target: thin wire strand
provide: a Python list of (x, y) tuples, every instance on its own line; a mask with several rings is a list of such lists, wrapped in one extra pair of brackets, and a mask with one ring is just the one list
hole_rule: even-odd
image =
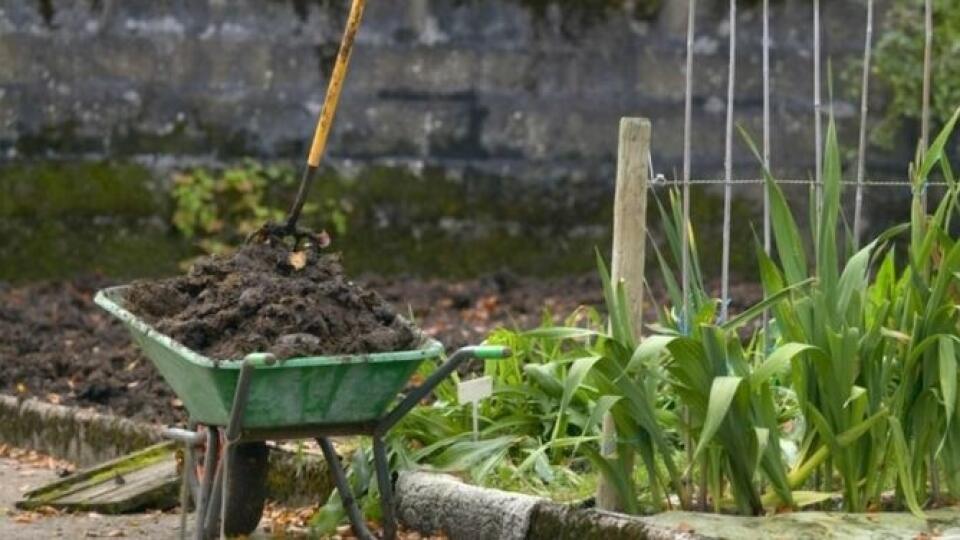
[[(920, 148), (921, 156), (925, 153), (928, 147), (930, 126), (930, 103), (932, 68), (932, 45), (933, 33), (932, 10), (932, 0), (926, 0), (924, 10), (924, 26), (925, 30), (923, 68), (922, 95), (921, 134)], [(921, 203), (924, 213), (928, 207), (926, 190), (921, 195)]]
[(921, 138), (921, 147), (923, 151), (927, 150), (929, 138), (930, 114), (930, 102), (932, 65), (932, 39), (933, 35), (932, 20), (932, 0), (925, 0), (925, 8), (924, 19), (925, 33), (923, 67), (922, 99)]
[(818, 216), (822, 205), (822, 144), (823, 140), (822, 125), (821, 72), (821, 46), (820, 23), (820, 0), (814, 0), (813, 7), (814, 74), (814, 95), (815, 145), (815, 183), (817, 210)]
[(685, 333), (689, 319), (689, 296), (690, 264), (689, 246), (690, 210), (691, 143), (692, 132), (692, 94), (693, 72), (693, 49), (695, 29), (695, 12), (696, 4), (695, 0), (689, 0), (688, 11), (687, 45), (686, 56), (684, 128), (682, 210), (681, 250), (682, 312), (682, 329)]
[[(915, 187), (913, 182), (905, 180), (864, 179), (861, 184), (854, 180), (845, 180), (840, 182), (842, 187), (855, 187), (859, 185), (866, 187)], [(689, 179), (689, 185), (715, 185), (730, 184), (735, 186), (761, 184), (765, 183), (765, 179), (733, 179), (728, 181), (724, 178), (706, 178), (702, 179)], [(813, 185), (816, 181), (808, 179), (788, 179), (776, 179), (777, 185)], [(675, 186), (682, 183), (675, 180), (665, 180), (651, 183), (655, 187), (667, 185)], [(931, 181), (924, 184), (933, 187), (951, 187), (949, 183), (942, 181)]]
[[(770, 174), (771, 168), (770, 112), (770, 29), (769, 0), (763, 0), (763, 31), (762, 54), (763, 86), (763, 157), (765, 170)], [(772, 246), (771, 235), (771, 224), (769, 191), (763, 188), (763, 239), (765, 253), (770, 254)], [(770, 316), (769, 310), (764, 310), (762, 322), (764, 345), (764, 355), (770, 345), (768, 333)]]
[(859, 249), (861, 238), (861, 228), (863, 197), (863, 184), (865, 177), (866, 142), (866, 130), (868, 118), (868, 112), (869, 80), (872, 50), (873, 20), (873, 0), (867, 0), (866, 24), (862, 79), (859, 136), (858, 158), (857, 165), (857, 185), (855, 197), (854, 224), (854, 249)]
[[(771, 143), (770, 122), (771, 118), (770, 109), (770, 49), (769, 0), (763, 0), (763, 39), (762, 48), (763, 92), (763, 166), (769, 173), (771, 170)], [(770, 208), (769, 193), (764, 189), (764, 249), (769, 255), (771, 248)]]
[(729, 59), (726, 122), (725, 145), (725, 177), (723, 219), (723, 236), (721, 282), (721, 298), (722, 302), (719, 319), (722, 323), (727, 320), (729, 303), (730, 243), (733, 167), (732, 150), (735, 84), (736, 72), (736, 0), (730, 0), (729, 45)]
[[(682, 208), (681, 253), (682, 308), (680, 325), (682, 333), (686, 334), (690, 326), (689, 290), (690, 268), (689, 238), (690, 224), (690, 172), (692, 117), (693, 50), (695, 27), (695, 0), (689, 0), (688, 7), (688, 18), (686, 54), (684, 129), (683, 168)], [(692, 435), (689, 431), (686, 435), (686, 448), (688, 461), (692, 464), (694, 460), (694, 449)], [(692, 486), (692, 467), (685, 474), (686, 483)], [(689, 410), (685, 407), (683, 411), (684, 421), (689, 424), (690, 418)], [(706, 506), (703, 485), (701, 482), (701, 505)]]

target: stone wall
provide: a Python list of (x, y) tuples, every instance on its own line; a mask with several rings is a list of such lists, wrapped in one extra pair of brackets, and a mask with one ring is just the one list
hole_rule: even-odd
[[(482, 170), (486, 174), (539, 181), (560, 178), (610, 182), (619, 116), (648, 116), (654, 123), (654, 165), (670, 177), (681, 162), (686, 1), (664, 0), (651, 18), (644, 13), (650, 1), (591, 2), (604, 7), (587, 10), (530, 0), (373, 0), (369, 4), (329, 152), (335, 161), (420, 163)], [(5, 160), (34, 157), (161, 156), (223, 160), (241, 156), (301, 158), (319, 108), (347, 9), (347, 0), (0, 0), (0, 155)], [(774, 162), (783, 174), (808, 176), (813, 161), (810, 0), (773, 1)], [(722, 170), (728, 27), (725, 2), (701, 2), (696, 43), (694, 169), (697, 176), (713, 176)], [(847, 133), (856, 125), (856, 107), (844, 98), (841, 74), (862, 49), (864, 8), (859, 0), (824, 2), (824, 57), (831, 57), (839, 89), (835, 111)], [(740, 17), (737, 120), (759, 135), (761, 109), (760, 20), (756, 2), (746, 2)], [(906, 137), (896, 152), (874, 152), (870, 162), (879, 175), (902, 174), (909, 154)], [(736, 157), (738, 176), (756, 175), (755, 161), (738, 141)], [(882, 109), (880, 91), (873, 111)]]

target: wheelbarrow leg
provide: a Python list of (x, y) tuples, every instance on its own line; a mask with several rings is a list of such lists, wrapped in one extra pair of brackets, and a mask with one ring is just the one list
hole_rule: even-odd
[(328, 438), (321, 437), (316, 440), (320, 446), (329, 467), (344, 507), (347, 512), (355, 533), (362, 540), (376, 540), (375, 536), (368, 529), (352, 492), (337, 454)]
[(226, 538), (226, 534), (225, 530), (227, 521), (227, 505), (230, 500), (232, 486), (230, 480), (232, 476), (229, 472), (233, 461), (232, 457), (234, 445), (228, 440), (224, 447), (222, 463), (222, 482), (221, 495), (219, 514), (221, 518), (220, 523), (219, 536), (222, 540)]
[(389, 468), (385, 444), (382, 438), (378, 436), (373, 436), (373, 448), (376, 471), (381, 500), (381, 506), (383, 517), (382, 521), (383, 529), (383, 540), (394, 540), (396, 533), (396, 520), (394, 512), (393, 495), (392, 483)]
[(202, 530), (201, 534), (198, 538), (206, 540), (214, 536), (217, 531), (217, 524), (221, 517), (223, 488), (224, 460), (218, 460), (216, 464), (216, 471), (213, 478), (209, 496), (206, 501), (206, 506), (202, 522)]
[(180, 540), (187, 540), (187, 518), (191, 496), (190, 495), (190, 483), (188, 474), (193, 474), (195, 458), (196, 453), (193, 445), (184, 445), (183, 464), (181, 479), (180, 506)]
[(243, 419), (249, 396), (251, 381), (255, 369), (252, 361), (248, 359), (244, 361), (239, 374), (229, 419), (224, 431), (225, 435), (225, 442), (222, 462), (217, 474), (221, 474), (219, 485), (221, 496), (218, 502), (220, 518), (220, 538), (226, 538), (227, 506), (231, 500), (231, 479), (230, 468), (235, 447), (240, 438)]
[(201, 480), (199, 497), (197, 503), (195, 534), (195, 540), (204, 540), (210, 536), (206, 534), (209, 529), (207, 521), (212, 509), (211, 503), (214, 495), (216, 478), (219, 473), (220, 466), (218, 457), (219, 453), (219, 439), (217, 427), (210, 426), (207, 430), (206, 447), (204, 458), (204, 474)]

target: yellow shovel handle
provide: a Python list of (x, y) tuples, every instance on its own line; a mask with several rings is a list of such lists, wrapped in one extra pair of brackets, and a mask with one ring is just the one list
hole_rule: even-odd
[(316, 128), (307, 161), (309, 167), (314, 168), (318, 167), (324, 153), (330, 131), (335, 115), (343, 85), (347, 72), (353, 45), (360, 26), (366, 0), (353, 0), (346, 28), (340, 46), (324, 102)]

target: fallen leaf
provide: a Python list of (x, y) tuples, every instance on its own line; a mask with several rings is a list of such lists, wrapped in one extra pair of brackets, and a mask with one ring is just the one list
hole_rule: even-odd
[(49, 393), (46, 397), (48, 402), (57, 405), (61, 403), (61, 396), (55, 393)]
[(46, 505), (38, 507), (36, 511), (38, 514), (46, 516), (58, 515), (61, 513), (57, 509), (51, 506)]
[(331, 239), (328, 233), (324, 230), (314, 235), (314, 240), (319, 248), (324, 248), (328, 247), (331, 243)]
[(299, 270), (305, 267), (307, 262), (307, 256), (306, 252), (302, 251), (297, 251), (295, 252), (291, 252), (288, 258), (288, 262), (295, 270)]
[(16, 390), (18, 394), (26, 394), (28, 390), (26, 386), (21, 382), (16, 384)]
[(28, 524), (32, 523), (36, 521), (36, 516), (31, 513), (20, 513), (13, 517), (13, 522), (21, 524)]

